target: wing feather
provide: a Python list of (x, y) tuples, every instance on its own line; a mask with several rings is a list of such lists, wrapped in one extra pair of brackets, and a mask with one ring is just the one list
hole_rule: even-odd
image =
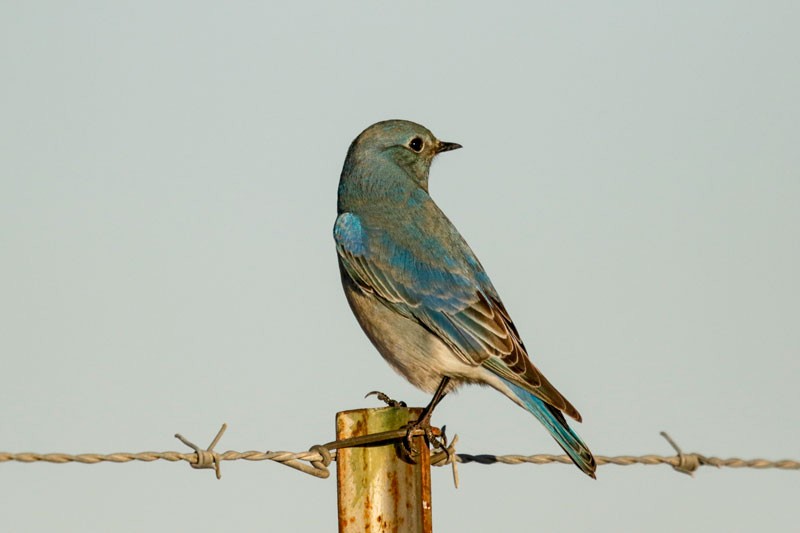
[(358, 216), (351, 213), (343, 213), (337, 219), (334, 229), (338, 255), (344, 270), (363, 291), (371, 293), (383, 303), (404, 316), (411, 318), (436, 335), (465, 363), (473, 366), (482, 365), (499, 376), (516, 384), (567, 415), (580, 421), (580, 414), (555, 388), (531, 362), (514, 324), (477, 260), (473, 257), (469, 257), (469, 264), (480, 269), (477, 276), (470, 277), (468, 268), (453, 268), (421, 261), (409, 250), (392, 241), (386, 234), (379, 235), (385, 254), (371, 253), (368, 236)]

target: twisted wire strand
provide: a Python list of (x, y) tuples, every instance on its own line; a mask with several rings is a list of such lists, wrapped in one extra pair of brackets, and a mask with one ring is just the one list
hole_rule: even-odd
[[(693, 464), (700, 466), (712, 466), (717, 467), (767, 469), (800, 470), (800, 461), (794, 460), (780, 460), (728, 458), (706, 457), (699, 454), (687, 453), (683, 457), (656, 455), (652, 454), (639, 456), (626, 455), (620, 456), (606, 456), (594, 455), (598, 466), (605, 465), (630, 466), (638, 464), (643, 465), (656, 465), (665, 464), (674, 467), (692, 468)], [(553, 463), (564, 464), (573, 464), (567, 455), (560, 455), (539, 454), (526, 456), (522, 455), (495, 455), (487, 454), (475, 455), (459, 453), (455, 457), (457, 462), (464, 464), (473, 463), (488, 465), (500, 463), (511, 465), (527, 464), (541, 465)], [(443, 466), (448, 463), (443, 461), (434, 463), (432, 458), (432, 466)]]
[[(60, 464), (68, 463), (95, 464), (103, 462), (124, 463), (135, 461), (150, 462), (161, 460), (172, 462), (187, 461), (193, 468), (214, 469), (220, 479), (220, 462), (240, 460), (277, 462), (319, 478), (327, 478), (330, 474), (328, 467), (336, 457), (336, 449), (367, 444), (396, 442), (405, 437), (406, 430), (402, 429), (312, 446), (308, 451), (300, 452), (278, 451), (235, 451), (215, 452), (214, 448), (227, 427), (225, 423), (207, 449), (201, 449), (180, 435), (175, 437), (194, 450), (190, 453), (173, 451), (118, 452), (109, 454), (89, 453), (74, 454), (58, 453), (20, 453), (0, 452), (0, 462), (18, 462), (27, 463), (42, 462)], [(800, 461), (788, 459), (775, 461), (760, 458), (752, 459), (708, 457), (697, 453), (683, 453), (670, 437), (662, 432), (664, 436), (676, 450), (676, 455), (668, 456), (651, 454), (645, 455), (595, 456), (598, 465), (630, 466), (635, 465), (669, 465), (677, 471), (691, 475), (701, 466), (737, 468), (800, 470)], [(553, 463), (560, 464), (572, 464), (568, 456), (547, 454), (521, 455), (468, 454), (455, 452), (456, 436), (449, 445), (442, 432), (443, 441), (434, 448), (431, 458), (431, 466), (453, 465), (456, 482), (455, 463), (500, 464), (514, 465), (525, 464), (541, 465)]]

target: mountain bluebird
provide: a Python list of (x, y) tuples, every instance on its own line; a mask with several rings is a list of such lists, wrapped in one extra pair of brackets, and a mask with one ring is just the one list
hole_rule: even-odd
[(428, 177), (432, 160), (438, 154), (462, 147), (458, 144), (440, 141), (424, 127), (409, 121), (391, 120), (372, 124), (355, 139), (348, 150), (338, 188), (338, 215), (334, 228), (341, 277), (346, 297), (359, 324), (386, 361), (412, 384), (435, 395), (417, 423), (428, 424), (433, 408), (446, 394), (462, 384), (488, 384), (534, 415), (582, 471), (595, 478), (596, 462), (589, 449), (567, 423), (564, 414), (580, 422), (580, 414), (532, 364), (516, 328), (485, 271), (465, 240), (428, 194)]

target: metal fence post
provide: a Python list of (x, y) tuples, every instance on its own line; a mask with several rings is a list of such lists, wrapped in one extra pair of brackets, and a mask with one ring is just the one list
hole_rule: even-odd
[[(416, 463), (409, 461), (398, 447), (402, 444), (390, 444), (337, 449), (337, 477), (339, 533), (387, 532), (432, 533), (430, 461), (430, 451), (423, 437), (416, 437), (413, 444), (420, 453), (415, 457)], [(373, 409), (362, 409), (340, 412), (336, 416), (336, 438), (342, 439), (398, 429), (418, 418), (421, 408), (386, 407)]]

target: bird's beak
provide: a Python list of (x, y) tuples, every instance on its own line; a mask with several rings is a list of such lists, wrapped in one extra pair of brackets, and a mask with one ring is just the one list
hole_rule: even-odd
[(447, 142), (438, 141), (436, 149), (436, 154), (461, 148), (463, 146), (457, 143)]

